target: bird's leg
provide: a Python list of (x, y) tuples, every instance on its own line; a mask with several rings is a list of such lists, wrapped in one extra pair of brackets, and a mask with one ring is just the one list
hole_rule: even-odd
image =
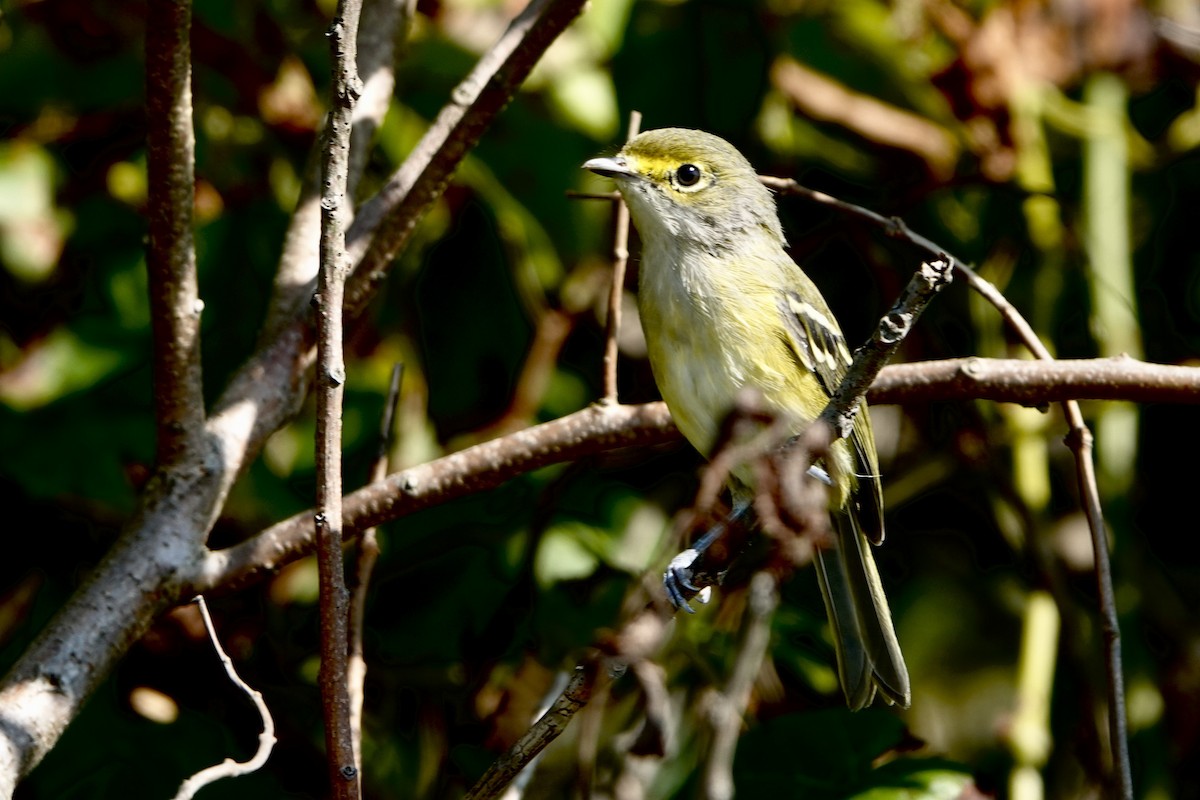
[(725, 520), (712, 526), (691, 547), (672, 558), (664, 574), (663, 580), (668, 599), (675, 608), (691, 613), (696, 613), (687, 600), (695, 595), (701, 603), (707, 603), (711, 592), (711, 585), (719, 581), (720, 575), (711, 575), (703, 568), (703, 556), (712, 545), (725, 534), (730, 526), (741, 522), (743, 517), (751, 510), (752, 502), (748, 499), (736, 501), (732, 511)]
[[(714, 574), (705, 569), (704, 556), (707, 550), (733, 526), (752, 524), (753, 500), (748, 496), (735, 500), (733, 509), (725, 520), (712, 526), (691, 547), (672, 558), (663, 576), (664, 587), (670, 602), (678, 610), (695, 613), (688, 600), (694, 596), (702, 603), (708, 603), (712, 585), (721, 582), (726, 570)], [(808, 468), (809, 477), (831, 486), (830, 475), (821, 466), (813, 465)]]

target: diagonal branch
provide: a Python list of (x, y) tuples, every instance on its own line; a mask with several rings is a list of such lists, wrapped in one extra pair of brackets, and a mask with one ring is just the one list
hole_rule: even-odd
[(500, 39), (452, 93), (452, 100), (441, 112), (405, 162), (378, 194), (361, 207), (347, 238), (352, 256), (359, 260), (347, 287), (347, 308), (352, 314), (362, 309), (386, 277), (391, 262), (407, 242), (420, 219), (444, 189), (455, 168), (513, 96), (545, 50), (582, 11), (587, 0), (533, 0), (510, 25)]
[(147, 262), (153, 338), (153, 369), (157, 426), (157, 464), (171, 463), (182, 454), (186, 440), (199, 434), (205, 420), (201, 379), (200, 318), (202, 306), (198, 293), (193, 228), (195, 146), (192, 113), (190, 48), (191, 0), (163, 0), (147, 7), (146, 56), (148, 194), (147, 203), (148, 243)]
[[(400, 58), (409, 35), (415, 10), (415, 0), (364, 0), (358, 34), (357, 65), (363, 84), (363, 94), (354, 111), (346, 196), (354, 197), (365, 170), (373, 138), (389, 107), (395, 84), (395, 62)], [(303, 308), (313, 294), (318, 265), (320, 214), (321, 137), (318, 137), (304, 172), (300, 195), (288, 227), (275, 276), (275, 283), (264, 329), (269, 333), (284, 324)]]
[(539, 753), (562, 733), (574, 715), (590, 701), (601, 666), (598, 659), (589, 659), (575, 669), (566, 687), (547, 710), (509, 750), (507, 754), (494, 762), (480, 779), (465, 796), (465, 800), (489, 800), (500, 795), (522, 769)]
[(841, 384), (818, 419), (832, 427), (839, 437), (850, 435), (860, 403), (877, 374), (896, 351), (928, 304), (951, 280), (951, 262), (940, 258), (934, 261), (922, 263), (910, 281), (903, 295), (883, 317), (871, 339), (858, 350)]
[[(453, 499), (495, 487), (516, 476), (552, 464), (574, 460), (584, 456), (630, 446), (645, 446), (676, 440), (680, 437), (663, 403), (638, 406), (594, 406), (558, 419), (392, 474), (386, 480), (364, 487), (344, 497), (343, 508), (346, 537), (368, 528)], [(190, 586), (227, 590), (249, 583), (312, 551), (314, 544), (312, 512), (303, 512), (274, 525), (248, 541), (211, 554), (189, 580)]]

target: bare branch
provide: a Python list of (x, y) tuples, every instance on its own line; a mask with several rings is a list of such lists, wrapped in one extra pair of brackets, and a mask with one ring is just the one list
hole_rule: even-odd
[[(453, 499), (495, 487), (520, 474), (546, 466), (621, 447), (656, 444), (680, 438), (664, 405), (657, 403), (640, 406), (593, 407), (390, 475), (385, 481), (367, 486), (346, 496), (343, 506), (345, 533), (348, 537), (362, 530)], [(193, 587), (233, 589), (256, 579), (309, 552), (314, 546), (312, 512), (304, 512), (274, 525), (247, 542), (210, 554), (204, 566), (192, 578)]]
[(198, 606), (204, 625), (214, 649), (218, 655), (230, 680), (253, 702), (263, 723), (263, 729), (259, 736), (259, 745), (255, 755), (245, 762), (238, 762), (228, 758), (221, 763), (204, 769), (185, 780), (175, 795), (173, 800), (189, 800), (202, 788), (220, 779), (241, 776), (255, 772), (266, 763), (276, 742), (274, 723), (268, 707), (261, 693), (249, 686), (238, 674), (231, 659), (224, 650), (217, 635), (203, 595), (193, 599)]
[[(628, 246), (630, 223), (629, 211), (622, 196), (618, 193), (615, 200), (615, 208), (612, 275), (606, 322), (606, 343), (604, 357), (604, 389), (603, 402), (613, 404), (618, 403), (617, 369), (618, 363), (618, 339), (620, 328), (625, 276), (629, 253)], [(641, 113), (633, 110), (630, 116), (626, 142), (638, 135), (641, 123)]]
[[(664, 404), (589, 409), (503, 437), (398, 473), (346, 496), (344, 508), (346, 535), (500, 483), (526, 471), (619, 447), (660, 443), (678, 438)], [(954, 394), (962, 380), (981, 380), (980, 390), (987, 398), (1038, 405), (1059, 400), (1062, 392), (1058, 385), (1062, 380), (1084, 397), (1103, 393), (1106, 399), (1138, 399), (1153, 390), (1155, 399), (1188, 402), (1200, 368), (1166, 367), (1122, 359), (1052, 362), (968, 359), (884, 366), (870, 397), (876, 404), (940, 397), (943, 391)], [(278, 523), (247, 542), (213, 553), (192, 579), (192, 591), (237, 587), (312, 551), (311, 513), (307, 512)], [(1141, 385), (1141, 377), (1158, 373), (1163, 380), (1147, 389)], [(974, 372), (983, 377), (964, 379), (960, 373), (969, 364), (978, 365)], [(1104, 386), (1117, 386), (1110, 398)]]
[[(188, 451), (147, 485), (127, 529), (94, 573), (28, 648), (0, 684), (0, 797), (11, 796), (17, 780), (41, 761), (90, 694), (158, 613), (196, 591), (184, 592), (184, 584), (202, 584), (214, 562), (201, 547), (237, 476), (261, 449), (267, 438), (298, 411), (305, 397), (314, 361), (315, 325), (307, 308), (300, 306), (294, 315), (268, 327), (254, 355), (232, 377), (204, 424), (205, 435), (187, 443)], [(582, 7), (583, 0), (538, 4), (547, 11), (534, 24), (523, 28), (530, 40), (523, 44), (507, 37), (501, 42), (513, 58), (483, 57), (492, 69), (475, 72), (481, 102), (453, 114), (470, 136), (447, 139), (450, 152), (438, 157), (436, 170), (419, 169), (423, 197), (431, 200), (449, 172), (498, 111), (516, 91), (529, 66)], [(601, 440), (636, 442), (638, 438), (620, 431), (604, 431)], [(664, 411), (658, 440), (675, 436)], [(312, 550), (312, 517), (299, 524), (308, 531), (304, 546)], [(373, 206), (379, 220), (398, 198)], [(241, 562), (239, 574), (259, 572), (253, 565)], [(579, 455), (598, 443), (573, 444)], [(431, 185), (425, 181), (440, 170), (443, 177)], [(266, 554), (264, 565), (279, 564), (278, 558)], [(308, 268), (315, 275), (315, 252)], [(367, 229), (359, 228), (362, 247)], [(435, 153), (425, 152), (426, 166)], [(364, 303), (368, 292), (356, 295)]]
[(916, 401), (980, 399), (1036, 406), (1067, 400), (1124, 400), (1145, 403), (1200, 403), (1200, 368), (1148, 363), (1124, 356), (1114, 358), (1040, 361), (1005, 359), (966, 358), (893, 365), (884, 368), (871, 386), (868, 398), (874, 403), (902, 404)]
[[(1084, 421), (1078, 402), (1069, 399), (1062, 404), (1069, 428), (1065, 441), (1075, 456), (1077, 482), (1089, 525), (1095, 560), (1094, 572), (1098, 593), (1107, 680), (1106, 685), (1110, 744), (1118, 792), (1126, 800), (1132, 800), (1133, 793), (1131, 765), (1129, 761), (1119, 625), (1116, 611), (1106, 528), (1096, 480), (1093, 456), (1093, 436)], [(1002, 316), (1039, 360), (1053, 362), (1053, 356), (1019, 313), (995, 287), (961, 262), (956, 262), (957, 269), (966, 276), (971, 285), (999, 310)]]
[(476, 784), (465, 796), (464, 800), (490, 800), (499, 796), (520, 771), (539, 753), (565, 730), (566, 726), (577, 711), (588, 703), (597, 680), (600, 666), (597, 659), (591, 659), (576, 668), (567, 686), (550, 708), (510, 749), (506, 755), (494, 762)]
[(352, 314), (365, 305), (387, 274), (389, 265), (407, 242), (418, 221), (444, 189), (453, 171), (500, 111), (508, 103), (544, 51), (584, 8), (585, 0), (534, 0), (516, 17), (501, 38), (452, 93), (452, 100), (441, 112), (400, 169), (374, 198), (362, 206), (347, 238), (352, 257), (361, 256), (347, 287), (347, 308)]
[[(365, 678), (367, 669), (363, 641), (364, 637), (367, 595), (370, 579), (380, 552), (376, 527), (369, 527), (363, 533), (358, 544), (358, 551), (349, 585), (350, 593), (348, 687), (350, 700), (351, 726), (357, 768), (361, 771), (362, 747), (362, 720)], [(386, 478), (396, 411), (399, 404), (403, 365), (398, 363), (394, 365), (380, 426), (379, 448), (371, 472), (370, 479), (373, 484)]]
[(841, 384), (818, 419), (830, 425), (839, 436), (847, 436), (852, 429), (861, 399), (884, 364), (891, 358), (926, 306), (950, 281), (951, 264), (947, 259), (923, 263), (911, 279), (902, 296), (880, 322), (873, 337), (857, 352)]
[[(1075, 455), (1077, 480), (1090, 530), (1095, 556), (1095, 577), (1098, 589), (1101, 623), (1104, 636), (1109, 714), (1109, 734), (1118, 793), (1123, 798), (1133, 798), (1131, 767), (1129, 763), (1123, 680), (1121, 669), (1120, 638), (1111, 574), (1108, 543), (1092, 457), (1092, 434), (1085, 424), (1078, 402), (1067, 399), (1062, 405), (1070, 428), (1065, 442)], [(995, 306), (1004, 320), (1037, 359), (1052, 362), (1053, 357), (1024, 318), (995, 287), (962, 262), (949, 256), (932, 241), (914, 232), (900, 219), (884, 217), (868, 210), (801, 186), (791, 179), (762, 178), (765, 184), (782, 192), (804, 196), (813, 201), (836, 208), (879, 227), (889, 236), (906, 241), (934, 257), (952, 260), (955, 270), (966, 278), (970, 286)]]
[(743, 626), (744, 632), (735, 665), (724, 692), (714, 697), (708, 715), (713, 737), (703, 769), (702, 796), (708, 800), (730, 800), (734, 796), (733, 765), (737, 741), (740, 735), (754, 682), (762, 667), (770, 639), (770, 625), (779, 601), (776, 577), (767, 571), (760, 571), (753, 576), (749, 590), (748, 620)]
[(186, 440), (199, 434), (205, 420), (201, 376), (200, 331), (201, 302), (198, 294), (193, 229), (195, 147), (192, 114), (190, 47), (191, 0), (164, 0), (147, 8), (146, 57), (148, 196), (147, 200), (148, 244), (147, 261), (153, 337), (153, 369), (157, 425), (157, 461), (161, 466), (172, 462), (182, 454)]
[(150, 480), (134, 518), (102, 562), (15, 663), (0, 685), (0, 798), (11, 797), (18, 779), (27, 774), (51, 749), (88, 698), (134, 641), (138, 640), (160, 612), (178, 603), (183, 596), (179, 578), (203, 559), (202, 536), (209, 525), (215, 487), (206, 461), (188, 470), (186, 459)]
[(1100, 612), (1107, 678), (1106, 685), (1110, 745), (1118, 792), (1123, 800), (1134, 798), (1132, 773), (1128, 749), (1126, 713), (1119, 626), (1112, 580), (1109, 546), (1093, 461), (1093, 435), (1085, 424), (1076, 401), (1068, 401), (1066, 405), (1071, 428), (1064, 440), (1075, 456), (1077, 482), (1092, 536), (1092, 544), (1095, 560), (1094, 575), (1100, 602)]
[(347, 270), (344, 222), (353, 108), (363, 88), (357, 72), (356, 44), (362, 0), (341, 0), (328, 33), (333, 71), (331, 109), (327, 119), (322, 181), (320, 265), (315, 303), (318, 311), (316, 454), (317, 497), (315, 517), (320, 584), (321, 662), (319, 675), (324, 721), (327, 766), (334, 797), (342, 800), (359, 798), (359, 775), (354, 747), (348, 680), (348, 651), (349, 597), (345, 582), (342, 547), (342, 409), (345, 375), (342, 308)]
[[(408, 37), (415, 8), (415, 0), (364, 0), (358, 35), (357, 65), (363, 84), (363, 94), (354, 110), (346, 195), (353, 198), (369, 157), (371, 141), (389, 106), (394, 87), (395, 63)], [(300, 196), (290, 221), (275, 277), (275, 284), (263, 330), (271, 333), (302, 310), (313, 294), (319, 259), (321, 145), (322, 137), (318, 137), (304, 172)]]

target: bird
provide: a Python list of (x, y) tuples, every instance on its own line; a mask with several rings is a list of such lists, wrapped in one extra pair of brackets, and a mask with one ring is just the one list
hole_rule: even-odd
[[(743, 155), (727, 141), (701, 130), (665, 127), (637, 134), (614, 156), (589, 159), (582, 167), (616, 182), (642, 243), (638, 282), (638, 309), (654, 378), (679, 431), (701, 454), (711, 458), (721, 425), (742, 390), (755, 390), (768, 411), (794, 419), (797, 432), (820, 415), (853, 360), (839, 326), (817, 286), (791, 258), (772, 194)], [(869, 413), (863, 401), (849, 437), (832, 443), (825, 465), (809, 472), (827, 480), (834, 536), (816, 552), (814, 563), (833, 634), (841, 686), (849, 708), (862, 709), (878, 695), (890, 704), (908, 708), (911, 697), (909, 677), (871, 549), (884, 540), (882, 488)], [(682, 587), (695, 591), (688, 565), (709, 542), (701, 544), (675, 558), (664, 577), (672, 603), (687, 606)], [(752, 476), (735, 470), (731, 487), (735, 509), (747, 507), (753, 495)]]

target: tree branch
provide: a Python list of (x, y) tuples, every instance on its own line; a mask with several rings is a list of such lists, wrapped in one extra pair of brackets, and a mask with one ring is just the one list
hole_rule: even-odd
[[(346, 195), (351, 198), (355, 195), (369, 155), (371, 142), (388, 109), (394, 88), (395, 65), (407, 40), (415, 10), (415, 0), (364, 0), (358, 35), (357, 65), (364, 84), (363, 95), (355, 108)], [(275, 283), (264, 329), (268, 334), (289, 321), (304, 308), (313, 293), (318, 266), (320, 234), (320, 182), (322, 137), (318, 137), (304, 172), (300, 196), (290, 221), (275, 276)]]
[(476, 143), (498, 113), (504, 108), (546, 49), (581, 12), (587, 0), (533, 0), (510, 25), (501, 38), (452, 93), (452, 101), (442, 111), (405, 162), (378, 194), (361, 207), (348, 236), (348, 246), (358, 263), (347, 285), (347, 309), (352, 315), (365, 306), (386, 276), (391, 262), (407, 242), (417, 223), (443, 190), (455, 168)]
[(896, 351), (931, 299), (951, 281), (951, 261), (941, 259), (923, 263), (910, 281), (903, 295), (882, 319), (871, 339), (856, 352), (853, 361), (841, 383), (819, 418), (833, 429), (839, 437), (848, 436), (852, 430), (859, 406), (874, 378)]
[(203, 596), (197, 596), (194, 600), (198, 606), (204, 625), (214, 649), (222, 663), (231, 682), (241, 690), (254, 703), (264, 727), (259, 736), (259, 745), (254, 755), (243, 763), (227, 758), (220, 764), (209, 767), (196, 773), (183, 782), (173, 800), (189, 800), (202, 788), (220, 779), (241, 776), (257, 771), (266, 763), (276, 742), (274, 722), (262, 694), (247, 684), (238, 674), (231, 659), (221, 645)]
[[(663, 403), (655, 403), (641, 406), (590, 407), (570, 415), (390, 475), (386, 480), (360, 489), (345, 497), (343, 507), (346, 537), (365, 529), (444, 502), (498, 486), (514, 477), (539, 468), (622, 447), (658, 444), (680, 438)], [(274, 525), (246, 542), (210, 554), (200, 569), (188, 578), (190, 587), (232, 589), (252, 581), (313, 550), (314, 534), (311, 512), (304, 512)]]
[[(628, 249), (630, 214), (622, 196), (618, 192), (614, 199), (615, 215), (614, 224), (612, 273), (606, 323), (606, 342), (603, 361), (604, 371), (604, 389), (603, 402), (613, 404), (618, 402), (617, 372), (619, 349), (618, 344), (626, 269), (629, 255)], [(637, 111), (632, 111), (630, 116), (626, 142), (637, 136), (640, 129), (642, 115)]]
[[(657, 444), (679, 438), (664, 404), (660, 402), (637, 406), (592, 407), (560, 419), (529, 428), (392, 475), (346, 496), (344, 506), (346, 537), (364, 529), (481, 490), (492, 488), (518, 475), (545, 466), (620, 447)], [(1045, 362), (972, 358), (885, 366), (870, 390), (871, 401), (880, 404), (939, 399), (946, 392), (956, 397), (964, 381), (977, 384), (981, 395), (987, 399), (1035, 405), (1058, 401), (1065, 392), (1103, 399), (1144, 399), (1159, 402), (1200, 403), (1200, 368), (1154, 365), (1123, 358)], [(304, 512), (277, 524), (239, 545), (213, 553), (189, 580), (192, 592), (234, 589), (310, 552), (313, 546), (311, 512)]]
[(342, 547), (342, 411), (345, 377), (342, 306), (347, 271), (344, 224), (353, 110), (362, 88), (356, 66), (356, 44), (362, 0), (339, 0), (337, 12), (328, 32), (332, 65), (331, 109), (327, 118), (322, 176), (320, 265), (315, 303), (318, 313), (317, 364), (316, 469), (317, 482), (315, 519), (320, 591), (321, 659), (319, 675), (324, 723), (327, 768), (334, 798), (354, 800), (359, 797), (359, 775), (354, 746), (348, 678), (348, 653), (349, 596), (345, 581)]
[[(1095, 556), (1095, 574), (1105, 649), (1109, 735), (1118, 793), (1123, 798), (1133, 798), (1132, 774), (1129, 762), (1119, 628), (1115, 604), (1107, 537), (1095, 474), (1092, 452), (1093, 437), (1086, 425), (1077, 401), (1067, 399), (1063, 404), (1069, 430), (1065, 441), (1075, 456), (1077, 482), (1088, 522)], [(1025, 319), (997, 289), (964, 263), (947, 255), (935, 243), (913, 231), (899, 218), (886, 218), (871, 211), (803, 187), (793, 180), (763, 177), (763, 183), (779, 191), (806, 197), (814, 202), (833, 207), (878, 227), (891, 237), (903, 240), (937, 258), (950, 258), (957, 272), (966, 278), (970, 286), (995, 306), (1005, 321), (1038, 360), (1053, 361), (1053, 357)]]
[(882, 370), (871, 387), (868, 397), (872, 403), (887, 404), (978, 399), (1038, 406), (1069, 400), (1123, 400), (1144, 403), (1200, 403), (1200, 368), (1148, 363), (1124, 356), (1114, 358), (1041, 361), (1006, 359), (965, 358), (891, 365)]
[(150, 4), (147, 10), (146, 51), (147, 153), (148, 181), (147, 215), (148, 231), (147, 263), (153, 339), (153, 371), (157, 427), (157, 464), (169, 464), (182, 454), (186, 440), (199, 434), (205, 421), (201, 374), (200, 331), (201, 302), (198, 295), (193, 229), (195, 143), (192, 122), (190, 44), (191, 0), (166, 0)]
[(522, 769), (539, 753), (562, 733), (576, 712), (589, 702), (598, 677), (600, 665), (598, 659), (590, 659), (576, 668), (567, 686), (551, 706), (510, 749), (506, 755), (494, 762), (470, 791), (465, 795), (464, 800), (489, 800), (500, 795)]

